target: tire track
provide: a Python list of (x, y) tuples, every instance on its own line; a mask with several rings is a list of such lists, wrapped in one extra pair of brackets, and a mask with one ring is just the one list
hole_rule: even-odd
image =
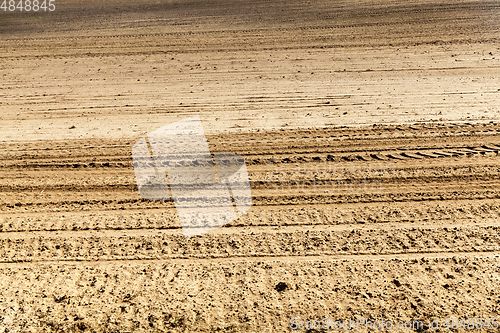
[(131, 233), (122, 231), (93, 233), (85, 232), (65, 232), (58, 235), (43, 235), (44, 232), (31, 234), (13, 233), (0, 237), (0, 261), (5, 263), (16, 262), (65, 261), (125, 260), (180, 259), (217, 258), (276, 257), (346, 255), (381, 255), (419, 253), (489, 252), (500, 251), (500, 228), (497, 224), (468, 226), (457, 225), (422, 226), (411, 224), (397, 224), (393, 225), (378, 225), (375, 230), (369, 226), (358, 228), (347, 226), (325, 226), (312, 229), (307, 227), (282, 227), (278, 230), (260, 227), (243, 230), (229, 229), (225, 228), (203, 236), (186, 239), (179, 230), (174, 231), (136, 230)]

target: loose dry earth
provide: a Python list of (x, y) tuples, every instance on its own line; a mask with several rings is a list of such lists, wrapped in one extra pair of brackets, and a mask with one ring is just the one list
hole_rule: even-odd
[[(54, 13), (0, 13), (0, 332), (77, 332), (188, 331), (273, 332), (290, 331), (290, 319), (310, 320), (364, 318), (375, 320), (445, 320), (450, 317), (481, 318), (500, 317), (500, 7), (499, 1), (272, 1), (93, 1), (57, 0)], [(193, 115), (201, 115), (212, 153), (237, 153), (245, 158), (251, 183), (253, 206), (245, 216), (207, 234), (185, 239), (173, 203), (141, 199), (136, 185), (131, 154), (133, 144), (151, 130)]]

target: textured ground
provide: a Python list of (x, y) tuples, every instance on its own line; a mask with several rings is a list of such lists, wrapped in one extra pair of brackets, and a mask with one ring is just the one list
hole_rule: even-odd
[[(500, 318), (500, 29), (500, 4), (495, 1), (274, 1), (114, 1), (98, 2), (57, 1), (53, 13), (0, 13), (0, 332), (73, 332), (192, 331), (273, 332), (289, 331), (290, 319), (308, 320), (364, 318), (374, 320), (445, 320), (449, 318)], [(228, 225), (201, 236), (184, 239), (173, 203), (141, 199), (134, 176), (131, 151), (133, 144), (151, 130), (193, 115), (201, 115), (211, 153), (237, 153), (245, 158), (251, 182), (253, 205), (247, 214)]]

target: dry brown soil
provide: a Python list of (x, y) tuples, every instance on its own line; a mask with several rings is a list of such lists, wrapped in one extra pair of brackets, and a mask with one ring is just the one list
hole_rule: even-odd
[[(496, 1), (427, 1), (309, 0), (274, 1), (184, 0), (95, 1), (57, 0), (55, 12), (0, 12), (0, 332), (290, 332), (290, 318), (304, 321), (328, 319), (413, 320), (431, 321), (452, 318), (500, 318), (500, 3)], [(245, 158), (251, 182), (253, 205), (246, 215), (203, 236), (184, 238), (173, 202), (149, 201), (139, 196), (133, 169), (131, 148), (139, 138), (159, 127), (193, 115), (200, 115), (212, 153), (237, 153)]]

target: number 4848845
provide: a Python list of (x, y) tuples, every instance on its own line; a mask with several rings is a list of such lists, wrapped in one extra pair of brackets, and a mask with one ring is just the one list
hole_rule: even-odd
[(1, 3), (0, 9), (3, 9), (5, 11), (27, 11), (25, 12), (34, 11), (36, 12), (41, 11), (55, 11), (55, 0), (21, 0), (17, 1), (13, 0), (3, 0), (2, 5)]

